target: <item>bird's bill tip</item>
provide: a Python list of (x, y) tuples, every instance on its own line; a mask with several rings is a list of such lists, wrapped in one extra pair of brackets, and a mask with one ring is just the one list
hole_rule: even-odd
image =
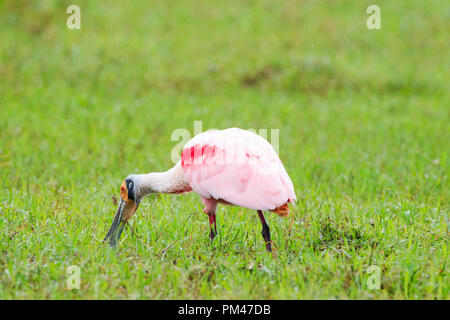
[(122, 199), (121, 199), (111, 226), (108, 232), (103, 241), (108, 241), (110, 246), (112, 247), (116, 247), (118, 241), (124, 228), (125, 224), (128, 219), (125, 217), (129, 216), (127, 214), (127, 206), (128, 208), (127, 202)]

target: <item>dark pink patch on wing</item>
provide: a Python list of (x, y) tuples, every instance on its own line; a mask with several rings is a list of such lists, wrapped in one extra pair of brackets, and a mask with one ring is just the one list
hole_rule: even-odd
[(185, 168), (194, 165), (200, 165), (211, 164), (216, 154), (217, 146), (203, 145), (198, 144), (183, 150), (181, 156), (181, 164), (183, 168)]

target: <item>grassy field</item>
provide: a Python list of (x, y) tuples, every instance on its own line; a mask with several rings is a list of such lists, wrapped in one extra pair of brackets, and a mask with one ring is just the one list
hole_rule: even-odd
[[(154, 1), (134, 1), (127, 5), (122, 1), (0, 1), (0, 299), (233, 299), (446, 299), (450, 298), (448, 273), (449, 211), (449, 51), (450, 7), (447, 1), (375, 1), (381, 8), (381, 30), (366, 29), (367, 7), (374, 1)], [(221, 207), (218, 213), (219, 237), (210, 245), (208, 219), (196, 194), (152, 196), (144, 200), (130, 224), (136, 233), (127, 227), (117, 251), (101, 243), (112, 221), (121, 182), (128, 174), (165, 170), (171, 167), (172, 131), (184, 127), (192, 133), (195, 119), (203, 122), (203, 129), (233, 127), (279, 129), (279, 154), (296, 188), (298, 202), (287, 219), (266, 215), (276, 250), (275, 258), (266, 254), (256, 212), (236, 207)], [(81, 30), (66, 29), (67, 6), (74, 3), (81, 7)], [(81, 289), (68, 289), (68, 266), (79, 266), (81, 273)], [(381, 289), (368, 288), (369, 266), (380, 267)]]

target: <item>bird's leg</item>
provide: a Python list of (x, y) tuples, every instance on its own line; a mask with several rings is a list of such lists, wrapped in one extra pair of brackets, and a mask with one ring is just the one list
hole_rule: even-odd
[(210, 230), (210, 234), (211, 242), (215, 237), (217, 233), (216, 220), (216, 214), (217, 200), (213, 199), (214, 198), (206, 199), (202, 198), (203, 202), (205, 205), (205, 209), (202, 211), (207, 214), (209, 218)]
[(262, 224), (262, 231), (261, 233), (264, 239), (266, 246), (266, 248), (268, 252), (272, 252), (271, 244), (270, 231), (269, 227), (267, 224), (262, 211), (257, 209), (258, 215)]
[(216, 217), (215, 213), (210, 213), (212, 214), (208, 214), (209, 218), (210, 230), (210, 235), (211, 241), (213, 241), (217, 233), (216, 222)]

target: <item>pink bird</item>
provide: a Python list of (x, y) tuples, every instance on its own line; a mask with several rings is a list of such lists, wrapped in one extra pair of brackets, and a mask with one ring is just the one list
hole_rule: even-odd
[(193, 191), (200, 195), (205, 206), (203, 212), (207, 214), (209, 218), (211, 241), (217, 233), (216, 222), (216, 210), (218, 203), (243, 207), (256, 210), (262, 224), (262, 234), (268, 251), (272, 251), (271, 244), (270, 231), (262, 211), (271, 211), (283, 217), (289, 214), (289, 204), (296, 200), (293, 184), (277, 154), (268, 141), (253, 132), (236, 128), (231, 128), (223, 130), (211, 130), (200, 134), (188, 141), (182, 151), (181, 160), (172, 168), (165, 172), (156, 172), (130, 175), (125, 179), (120, 188), (121, 198), (114, 220), (105, 238), (113, 248), (120, 237), (126, 222), (136, 211), (143, 197), (153, 193), (161, 193), (176, 194)]

